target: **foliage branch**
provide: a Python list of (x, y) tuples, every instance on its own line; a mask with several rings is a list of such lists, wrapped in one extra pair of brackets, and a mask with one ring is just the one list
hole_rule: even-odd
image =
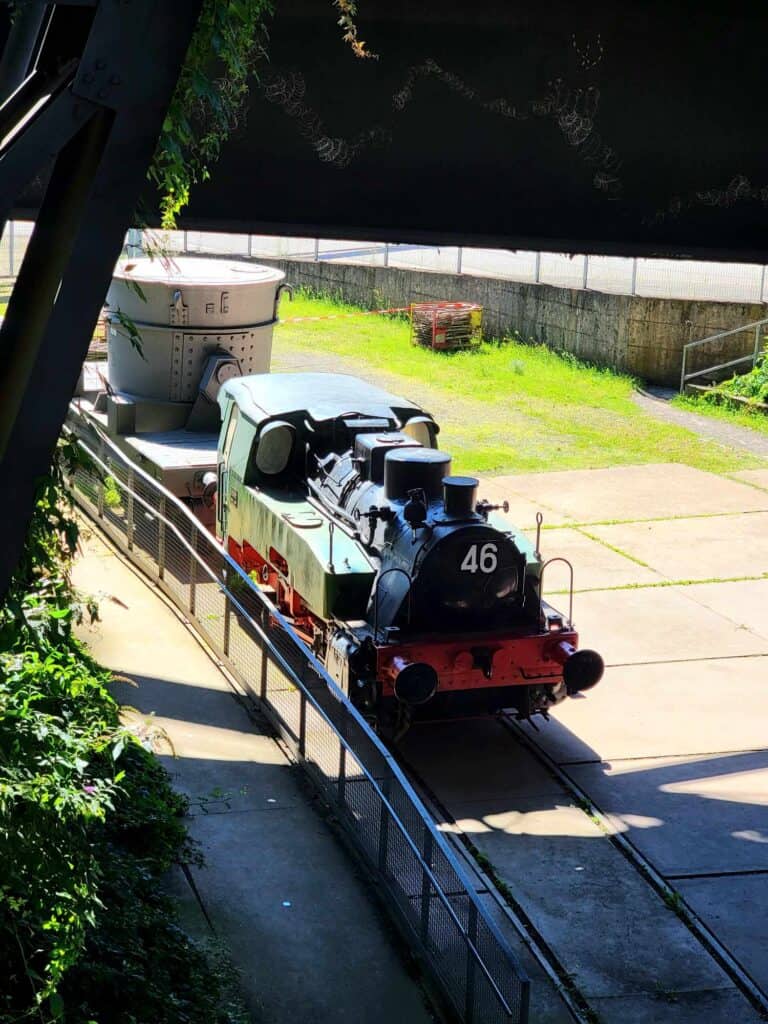
[(118, 1021), (124, 1024), (152, 1021), (161, 1024), (232, 1024), (243, 1020), (226, 964), (212, 963), (178, 928), (171, 902), (162, 895), (161, 878), (173, 863), (197, 860), (182, 821), (187, 802), (171, 790), (166, 773), (149, 750), (121, 726), (118, 707), (108, 690), (109, 673), (96, 664), (74, 635), (73, 626), (86, 615), (95, 618), (98, 609), (73, 591), (69, 567), (78, 542), (78, 528), (65, 484), (79, 461), (78, 450), (70, 440), (60, 441), (50, 475), (40, 481), (26, 545), (0, 615), (0, 1024), (64, 1021), (68, 1024)]
[[(179, 214), (189, 201), (191, 187), (210, 178), (210, 169), (219, 157), (223, 143), (242, 121), (251, 79), (255, 77), (257, 63), (266, 56), (266, 19), (273, 11), (272, 0), (204, 0), (201, 15), (167, 114), (149, 173), (160, 193), (161, 228), (173, 231)], [(333, 0), (343, 32), (342, 37), (358, 58), (377, 58), (358, 37), (356, 0)]]
[(768, 346), (766, 346), (759, 355), (753, 368), (748, 373), (738, 374), (727, 380), (711, 391), (704, 394), (705, 400), (717, 404), (732, 396), (749, 400), (756, 403), (768, 403)]
[(223, 142), (239, 124), (248, 92), (249, 82), (258, 61), (265, 53), (265, 19), (272, 9), (271, 0), (204, 0), (200, 18), (165, 119), (149, 174), (161, 193), (162, 228), (168, 230), (174, 227), (178, 213), (188, 203), (191, 186), (210, 177), (210, 167), (218, 158)]

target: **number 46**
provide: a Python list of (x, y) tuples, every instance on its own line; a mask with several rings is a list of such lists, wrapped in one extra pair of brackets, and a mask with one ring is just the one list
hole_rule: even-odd
[(460, 567), (461, 571), (473, 573), (481, 572), (485, 574), (493, 573), (497, 569), (498, 562), (497, 545), (493, 543), (486, 543), (482, 545), (473, 544), (468, 549)]

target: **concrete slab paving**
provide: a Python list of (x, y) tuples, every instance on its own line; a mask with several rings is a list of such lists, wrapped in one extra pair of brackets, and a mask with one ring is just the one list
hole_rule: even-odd
[[(608, 666), (641, 663), (681, 661), (768, 653), (768, 644), (765, 638), (704, 607), (687, 595), (687, 588), (664, 587), (645, 589), (591, 592), (575, 595), (574, 618), (582, 646), (595, 648), (602, 654)], [(610, 686), (609, 671), (600, 686)]]
[[(685, 927), (611, 843), (602, 830), (573, 802), (563, 788), (544, 787), (536, 797), (528, 794), (524, 786), (515, 791), (515, 774), (510, 774), (508, 785), (500, 785), (499, 764), (504, 764), (503, 743), (509, 747), (508, 761), (515, 766), (524, 766), (528, 753), (497, 723), (489, 720), (420, 727), (421, 736), (410, 752), (439, 802), (449, 807), (453, 820), (445, 819), (446, 832), (463, 832), (490, 862), (588, 1001), (597, 1008), (605, 999), (623, 1000), (624, 1021), (653, 1021), (646, 1008), (660, 992), (689, 993), (703, 999), (704, 993), (725, 993), (729, 998), (711, 997), (712, 1014), (706, 1024), (731, 1024), (740, 999), (732, 1000), (733, 984)], [(687, 1002), (661, 1021), (687, 1024), (691, 1019)], [(452, 740), (461, 741), (461, 725), (471, 726), (472, 747), (455, 747)], [(467, 774), (475, 755), (481, 772)], [(457, 784), (457, 776), (463, 769), (466, 782), (461, 791)], [(742, 1020), (753, 1020), (746, 1005)], [(430, 729), (439, 736), (430, 746)]]
[(500, 796), (513, 801), (520, 795), (561, 794), (561, 784), (520, 744), (510, 742), (510, 737), (491, 720), (485, 719), (457, 720), (414, 725), (398, 745), (398, 751), (405, 762), (423, 777), (439, 779), (439, 796), (444, 803), (453, 808), (454, 802), (465, 799), (468, 793), (479, 798)]
[(729, 619), (741, 627), (746, 627), (757, 635), (768, 637), (768, 580), (761, 580), (690, 585), (685, 588), (686, 595), (697, 602)]
[[(112, 644), (111, 630), (121, 630), (120, 659), (130, 673), (150, 679), (162, 675), (163, 680), (180, 681), (191, 687), (198, 686), (210, 690), (230, 691), (229, 685), (200, 645), (191, 638), (184, 648), (183, 660), (174, 649), (169, 638), (163, 637), (160, 644), (153, 642), (156, 634), (148, 628), (152, 621), (151, 609), (157, 609), (157, 625), (167, 624), (172, 630), (172, 623), (181, 628), (176, 615), (160, 601), (151, 588), (141, 577), (127, 569), (95, 532), (88, 527), (80, 538), (84, 554), (74, 562), (73, 583), (81, 591), (98, 599), (101, 623), (81, 627), (81, 634), (97, 660), (104, 661)], [(133, 611), (142, 619), (135, 629), (123, 630), (123, 623)]]
[(689, 754), (706, 754), (764, 748), (767, 739), (768, 703), (768, 657), (756, 657), (617, 667), (612, 669), (599, 685), (578, 699), (566, 700), (554, 709), (549, 723), (537, 723), (539, 731), (523, 725), (530, 737), (558, 763)]
[(615, 825), (665, 876), (707, 872), (742, 871), (768, 871), (768, 751), (671, 758), (652, 758), (570, 766), (565, 769)]
[(677, 463), (670, 463), (588, 470), (572, 470), (494, 477), (496, 482), (519, 496), (543, 505), (580, 523), (595, 522), (618, 519), (631, 520), (753, 511), (768, 511), (768, 495), (746, 484)]
[(644, 562), (665, 578), (675, 580), (697, 580), (757, 575), (768, 572), (768, 511), (708, 518), (685, 519), (591, 527), (590, 532), (601, 540)]
[[(93, 535), (86, 542), (86, 555), (75, 564), (75, 584), (85, 591), (108, 587), (121, 601), (104, 601), (101, 626), (84, 634), (100, 662), (130, 680), (115, 685), (149, 721), (176, 785), (194, 801), (189, 833), (202, 844), (208, 866), (193, 870), (197, 889), (217, 934), (241, 972), (242, 990), (254, 1018), (269, 1024), (288, 1021), (349, 1022), (428, 1024), (433, 1018), (389, 928), (355, 866), (300, 788), (295, 772), (273, 739), (257, 726), (217, 668), (167, 604)], [(156, 704), (162, 714), (151, 716)]]
[(372, 909), (362, 881), (353, 876), (351, 864), (318, 817), (309, 825), (313, 813), (305, 805), (277, 813), (258, 811), (196, 817), (193, 832), (209, 865), (226, 864), (226, 870), (192, 869), (196, 885), (216, 931), (226, 938), (254, 1012), (268, 1024), (283, 1024), (287, 1021), (357, 1022), (425, 1022), (431, 1019), (418, 991), (393, 952), (393, 941)]
[(505, 513), (516, 526), (535, 535), (537, 513), (542, 512), (544, 524), (552, 525), (563, 525), (571, 521), (571, 517), (542, 504), (536, 497), (523, 497), (510, 487), (506, 481), (511, 478), (503, 477), (481, 476), (478, 491), (478, 498), (501, 504), (506, 500), (509, 504), (509, 512)]
[(726, 945), (758, 985), (768, 990), (768, 874), (684, 880), (674, 884), (691, 908)]
[[(574, 587), (576, 591), (583, 590), (660, 582), (664, 578), (657, 572), (641, 565), (575, 529), (559, 528), (543, 531), (541, 539), (541, 554), (544, 559), (563, 557), (570, 561), (574, 569)], [(570, 574), (564, 563), (554, 563), (545, 570), (545, 595), (551, 595), (554, 603), (558, 591), (567, 591), (570, 586)]]
[(499, 796), (464, 805), (463, 820), (480, 823), (470, 836), (474, 845), (491, 861), (498, 876), (504, 880), (586, 998), (653, 994), (660, 988), (693, 991), (731, 987), (729, 980), (693, 937), (686, 927), (660, 900), (584, 812), (563, 796), (556, 798), (518, 798), (511, 801)]
[(735, 1024), (754, 1024), (765, 1019), (748, 1004), (740, 992), (734, 988), (692, 992), (666, 991), (660, 984), (656, 993), (645, 996), (594, 999), (592, 1004), (602, 1024), (667, 1024), (673, 1020), (676, 1024), (709, 1024), (716, 1021), (731, 1022)]
[(746, 470), (735, 472), (732, 476), (751, 485), (768, 490), (768, 469), (756, 469), (752, 470)]

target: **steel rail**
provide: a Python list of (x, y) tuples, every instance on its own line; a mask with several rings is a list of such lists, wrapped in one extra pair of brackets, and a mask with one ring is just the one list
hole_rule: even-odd
[(645, 880), (662, 898), (684, 904), (684, 910), (677, 915), (753, 1006), (763, 1015), (768, 1014), (768, 995), (752, 978), (747, 971), (692, 909), (682, 896), (638, 849), (620, 833), (616, 831), (614, 825), (595, 803), (591, 796), (562, 769), (552, 757), (524, 732), (517, 722), (506, 715), (499, 719), (506, 729), (525, 744), (526, 748), (550, 771), (582, 807), (587, 807), (607, 837), (619, 850)]
[[(291, 681), (333, 733), (341, 748), (352, 756), (396, 827), (462, 939), (468, 952), (508, 1018), (512, 1018), (514, 1011), (490, 970), (476, 944), (456, 913), (440, 882), (401, 819), (387, 794), (297, 672), (284, 657), (261, 626), (204, 560), (178, 527), (126, 482), (118, 480), (119, 489), (132, 498), (134, 509), (137, 504), (172, 532), (187, 553), (215, 585), (224, 598), (245, 620), (258, 637), (263, 651)], [(304, 661), (324, 683), (331, 696), (344, 708), (382, 759), (392, 781), (396, 782), (416, 812), (434, 847), (438, 848), (521, 985), (521, 1023), (527, 1020), (529, 981), (517, 957), (477, 897), (470, 880), (451, 846), (439, 830), (400, 767), (345, 694), (328, 675), (324, 667), (298, 637), (276, 607), (255, 587), (246, 573), (211, 535), (203, 534), (205, 540), (225, 564), (227, 581), (233, 572), (258, 599)], [(120, 464), (153, 491), (159, 494), (166, 510), (169, 502), (196, 531), (201, 524), (183, 503), (139, 466), (135, 465), (113, 441), (89, 421), (88, 425), (104, 455), (107, 449)], [(107, 475), (112, 475), (115, 469), (69, 426), (79, 446), (89, 459)], [(299, 738), (273, 707), (273, 712), (294, 739)], [(90, 500), (81, 501), (73, 488), (75, 499), (88, 512), (94, 508)], [(69, 409), (83, 426), (82, 415), (74, 402)], [(188, 614), (188, 610), (167, 587), (162, 588)], [(224, 652), (227, 663), (239, 678), (241, 673)], [(439, 960), (430, 966), (440, 979)], [(379, 871), (387, 888), (391, 885), (384, 872)], [(451, 994), (446, 990), (444, 995), (456, 1006)], [(356, 842), (362, 844), (350, 827)], [(134, 553), (126, 544), (129, 557)], [(299, 751), (299, 760), (307, 762)], [(121, 532), (112, 528), (107, 533)], [(342, 798), (340, 804), (347, 809)]]
[[(458, 853), (467, 863), (470, 870), (478, 875), (533, 957), (545, 973), (577, 1024), (594, 1024), (594, 1017), (587, 1001), (553, 948), (513, 894), (501, 892), (493, 874), (484, 869), (477, 860), (477, 849), (469, 836), (461, 830), (459, 825), (459, 833), (447, 833)], [(444, 821), (457, 825), (456, 818), (443, 801), (439, 798), (421, 772), (401, 754), (398, 758), (400, 764), (423, 794), (428, 806), (434, 807), (433, 816), (439, 814)]]

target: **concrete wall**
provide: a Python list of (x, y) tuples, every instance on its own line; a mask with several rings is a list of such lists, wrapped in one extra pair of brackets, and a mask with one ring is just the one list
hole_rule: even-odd
[[(411, 302), (431, 300), (470, 301), (484, 306), (484, 332), (487, 337), (501, 337), (516, 334), (524, 341), (540, 342), (598, 364), (613, 367), (654, 383), (674, 386), (679, 383), (682, 347), (686, 342), (767, 317), (766, 305), (642, 298), (524, 283), (500, 279), (337, 263), (258, 259), (262, 263), (281, 267), (292, 285), (309, 287), (369, 308), (406, 306)], [(751, 352), (753, 335), (742, 334), (733, 339), (700, 348), (693, 370)]]

